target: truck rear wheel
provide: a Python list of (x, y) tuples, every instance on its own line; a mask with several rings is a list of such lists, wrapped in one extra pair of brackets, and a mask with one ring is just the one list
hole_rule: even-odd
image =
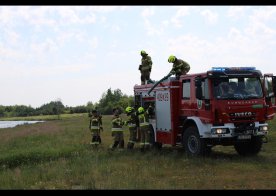
[(183, 142), (182, 142), (186, 152), (189, 156), (193, 156), (204, 155), (205, 153), (205, 143), (203, 139), (201, 139), (198, 133), (198, 131), (196, 127), (188, 127), (185, 131), (183, 137)]
[(259, 153), (262, 147), (262, 137), (258, 136), (259, 137), (253, 137), (250, 141), (238, 142), (235, 143), (234, 146), (235, 149), (240, 155), (245, 156), (255, 155)]

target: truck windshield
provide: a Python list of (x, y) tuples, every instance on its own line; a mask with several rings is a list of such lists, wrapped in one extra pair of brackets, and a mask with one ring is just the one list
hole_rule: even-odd
[(261, 82), (259, 78), (234, 77), (232, 78), (218, 78), (214, 79), (214, 84), (213, 82), (214, 88), (214, 96), (218, 99), (230, 99), (228, 100), (237, 99), (254, 99), (263, 97), (262, 87), (261, 86)]

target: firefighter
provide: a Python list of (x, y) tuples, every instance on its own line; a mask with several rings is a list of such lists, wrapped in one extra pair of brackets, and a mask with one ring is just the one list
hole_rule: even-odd
[(113, 109), (112, 127), (111, 132), (112, 130), (112, 137), (114, 137), (114, 142), (110, 149), (114, 150), (119, 144), (119, 148), (122, 149), (124, 148), (124, 141), (123, 128), (124, 123), (122, 119), (119, 115), (119, 111), (116, 107), (115, 109)]
[(142, 57), (141, 61), (141, 65), (140, 63), (138, 70), (139, 68), (141, 75), (141, 85), (148, 84), (146, 83), (150, 83), (153, 81), (150, 79), (150, 75), (152, 67), (152, 61), (150, 56), (149, 56), (143, 49), (140, 53)]
[(228, 97), (229, 95), (229, 89), (230, 91), (229, 84), (225, 82), (223, 83), (221, 83), (220, 87), (221, 85), (221, 96), (224, 97)]
[(148, 150), (150, 147), (150, 130), (149, 117), (147, 109), (146, 112), (143, 107), (139, 107), (138, 110), (138, 115), (140, 130), (141, 137), (140, 142), (140, 147), (142, 152), (146, 149)]
[(125, 110), (126, 113), (129, 118), (125, 121), (125, 125), (127, 125), (129, 129), (129, 140), (127, 145), (127, 149), (133, 149), (135, 144), (137, 134), (138, 122), (137, 124), (138, 119), (135, 109), (132, 107), (128, 106)]
[(102, 120), (101, 115), (98, 114), (97, 110), (92, 110), (92, 116), (90, 113), (89, 117), (90, 115), (90, 123), (89, 127), (91, 132), (92, 138), (92, 140), (90, 144), (95, 147), (96, 147), (101, 143), (100, 130), (104, 129), (102, 127)]
[(181, 75), (185, 75), (189, 72), (190, 68), (190, 65), (186, 62), (182, 60), (177, 58), (173, 55), (171, 55), (170, 57), (169, 55), (168, 61), (169, 63), (173, 63), (173, 65), (172, 69), (170, 73), (175, 74), (177, 80), (179, 80), (180, 76)]
[(151, 119), (155, 118), (155, 113), (154, 108), (151, 103), (150, 103), (148, 107), (148, 111), (147, 109), (149, 117)]
[(140, 107), (138, 103), (136, 103), (134, 107), (135, 113), (137, 118), (136, 119), (137, 129), (136, 138), (136, 142), (139, 142), (141, 138), (140, 129), (139, 120), (138, 116), (139, 116), (138, 108)]

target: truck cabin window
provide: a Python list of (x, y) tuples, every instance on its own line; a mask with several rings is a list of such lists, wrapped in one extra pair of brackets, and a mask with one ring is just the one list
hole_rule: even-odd
[(252, 99), (261, 98), (263, 95), (261, 84), (259, 78), (255, 78), (235, 77), (237, 78), (233, 78), (221, 79), (223, 78), (214, 79), (213, 85), (214, 89), (214, 94), (216, 99), (227, 99), (231, 100), (238, 99)]

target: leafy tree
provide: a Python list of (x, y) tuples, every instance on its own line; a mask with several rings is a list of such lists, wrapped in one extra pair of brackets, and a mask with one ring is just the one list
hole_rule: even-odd
[(120, 89), (111, 90), (113, 89), (109, 88), (106, 92), (103, 93), (101, 99), (97, 102), (93, 104), (90, 100), (87, 104), (74, 107), (65, 107), (60, 99), (58, 99), (49, 103), (44, 104), (40, 107), (34, 109), (30, 106), (18, 105), (10, 106), (6, 106), (0, 105), (0, 117), (28, 116), (39, 115), (58, 115), (58, 118), (60, 118), (60, 114), (67, 113), (84, 113), (89, 112), (94, 109), (96, 109), (102, 114), (112, 114), (113, 108), (119, 108), (122, 112), (128, 106), (134, 106), (134, 101), (133, 96), (124, 95)]
[(0, 117), (4, 117), (5, 113), (5, 107), (1, 105), (0, 106)]
[(117, 108), (122, 111), (124, 111), (124, 108), (128, 106), (129, 105), (133, 105), (133, 96), (128, 96), (123, 94), (120, 89), (117, 89), (113, 91), (112, 91), (110, 87), (107, 91), (108, 92), (103, 93), (101, 99), (99, 100), (98, 109), (102, 114), (112, 114), (113, 108)]
[(39, 108), (37, 110), (39, 114), (48, 115), (58, 115), (62, 113), (63, 113), (65, 107), (64, 106), (61, 101), (50, 101), (52, 102), (43, 105)]
[(87, 101), (86, 109), (87, 107), (87, 112), (89, 112), (93, 110), (94, 109), (94, 105), (90, 100), (88, 103)]

